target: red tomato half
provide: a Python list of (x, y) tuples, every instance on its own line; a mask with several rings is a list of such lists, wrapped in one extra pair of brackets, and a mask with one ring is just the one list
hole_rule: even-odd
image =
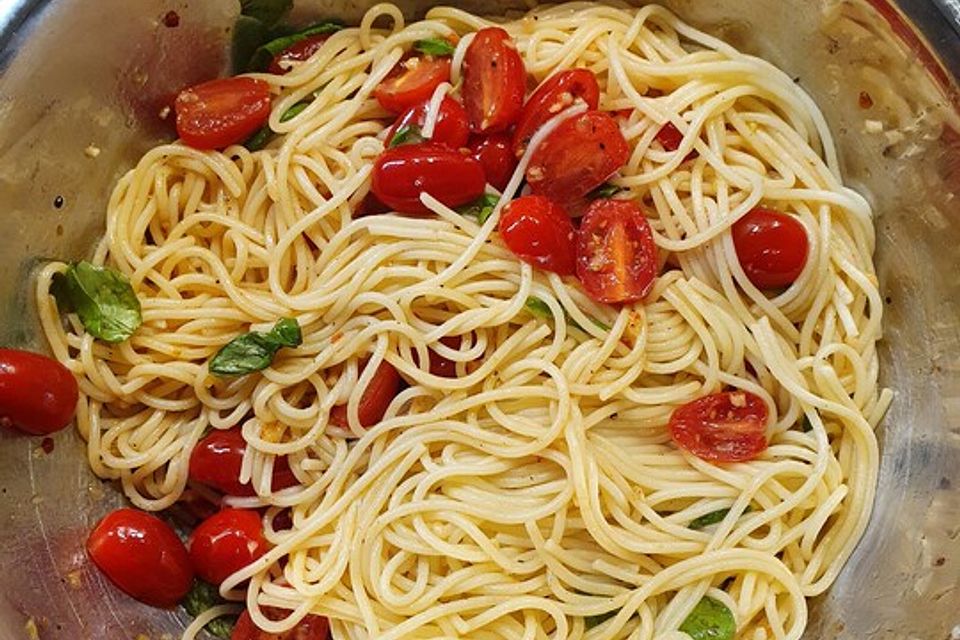
[(507, 134), (501, 133), (473, 139), (470, 144), (473, 156), (482, 164), (487, 183), (502, 192), (512, 176), (517, 166), (517, 160), (512, 151), (510, 138)]
[[(430, 141), (437, 143), (443, 143), (455, 148), (466, 146), (469, 135), (469, 128), (466, 112), (459, 102), (447, 96), (441, 101), (437, 121)], [(405, 111), (397, 120), (389, 132), (385, 143), (389, 146), (397, 130), (404, 126), (414, 125), (422, 130), (425, 122), (430, 101), (428, 100)]]
[[(257, 495), (250, 483), (240, 483), (239, 478), (242, 461), (247, 445), (239, 426), (228, 430), (214, 430), (198, 442), (191, 454), (189, 465), (189, 479), (209, 486), (227, 495), (244, 497)], [(272, 490), (277, 491), (299, 484), (285, 457), (279, 457), (274, 463), (272, 482)]]
[(794, 282), (805, 266), (809, 250), (809, 241), (803, 225), (794, 217), (772, 209), (757, 206), (733, 224), (732, 230), (734, 245), (741, 265), (750, 281), (761, 290), (788, 286)]
[(672, 439), (680, 447), (702, 459), (712, 462), (736, 462), (754, 459), (767, 448), (765, 429), (769, 411), (763, 400), (754, 394), (743, 391), (715, 393), (695, 400), (676, 409), (671, 416), (669, 426)]
[(255, 511), (229, 508), (221, 511), (202, 522), (191, 534), (188, 544), (190, 558), (197, 573), (204, 580), (215, 585), (221, 584), (227, 577), (249, 565), (263, 555), (267, 549), (267, 543), (264, 537), (260, 513)]
[(606, 199), (598, 199), (591, 204), (584, 216), (579, 231), (577, 250), (577, 274), (588, 295), (597, 302), (612, 303), (632, 302), (641, 299), (651, 290), (657, 271), (656, 248), (650, 226), (639, 205), (635, 201)]
[(267, 72), (272, 74), (281, 75), (288, 73), (289, 69), (281, 65), (283, 62), (304, 61), (308, 59), (319, 50), (331, 34), (319, 34), (311, 36), (297, 42), (275, 56), (268, 67)]
[(438, 85), (450, 79), (451, 62), (449, 57), (412, 56), (400, 61), (374, 91), (374, 95), (382, 107), (390, 112), (398, 114), (429, 99)]
[[(676, 151), (682, 143), (684, 135), (673, 124), (668, 122), (658, 131), (655, 137), (660, 143), (664, 150), (670, 152)], [(698, 154), (694, 149), (683, 159), (686, 161), (695, 158)]]
[[(360, 399), (358, 409), (359, 423), (365, 428), (377, 424), (382, 418), (390, 403), (400, 390), (401, 379), (396, 369), (386, 361), (382, 361)], [(330, 422), (337, 426), (344, 428), (348, 427), (347, 410), (347, 405), (336, 405), (330, 412)]]
[(99, 569), (122, 591), (140, 601), (153, 606), (162, 607), (173, 607), (185, 596), (192, 586), (194, 575), (187, 550), (170, 526), (155, 516), (130, 508), (121, 508), (109, 514), (97, 524), (86, 541), (87, 553)]
[(516, 158), (522, 156), (530, 140), (540, 127), (563, 110), (579, 101), (585, 102), (589, 110), (598, 109), (600, 90), (594, 74), (586, 69), (573, 69), (556, 73), (543, 82), (526, 102), (516, 128), (513, 138), (513, 148)]
[(244, 77), (233, 77), (213, 80), (182, 90), (176, 99), (175, 104), (177, 132), (184, 143), (196, 149), (220, 149), (245, 140), (261, 127), (267, 120), (270, 114), (271, 101), (269, 85), (262, 81)]
[[(329, 636), (329, 623), (326, 617), (310, 614), (306, 616), (291, 630), (281, 633), (268, 633), (256, 627), (248, 611), (244, 611), (240, 616), (231, 634), (231, 640), (327, 640)], [(269, 620), (280, 620), (288, 614), (281, 610), (263, 606), (262, 611)]]
[(34, 435), (46, 435), (63, 429), (73, 419), (78, 399), (78, 385), (72, 373), (57, 361), (36, 353), (12, 349), (0, 349), (0, 425), (8, 424), (23, 432)]
[(477, 31), (465, 54), (463, 65), (463, 83), (462, 94), (472, 130), (476, 133), (489, 133), (506, 131), (519, 117), (522, 109), (526, 83), (526, 73), (522, 59), (508, 33), (500, 27), (489, 27)]
[(371, 190), (379, 200), (396, 211), (404, 213), (426, 213), (430, 212), (419, 200), (420, 193), (428, 193), (447, 206), (456, 207), (472, 201), (482, 195), (486, 181), (482, 166), (477, 160), (445, 145), (429, 142), (401, 146), (385, 150), (376, 160), (372, 177)]
[(526, 177), (532, 191), (568, 206), (602, 184), (618, 170), (629, 159), (630, 149), (614, 118), (602, 111), (588, 111), (564, 121), (533, 151), (526, 173)]
[(575, 269), (575, 240), (576, 232), (566, 211), (558, 204), (542, 196), (524, 196), (510, 202), (504, 207), (499, 224), (499, 230), (506, 246), (522, 260), (542, 269), (552, 271), (562, 275), (571, 275)]

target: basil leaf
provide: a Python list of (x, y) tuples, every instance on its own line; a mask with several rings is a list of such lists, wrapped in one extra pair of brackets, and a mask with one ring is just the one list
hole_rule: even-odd
[(299, 102), (284, 112), (279, 121), (283, 123), (293, 119), (305, 110), (309, 106), (310, 102)]
[(420, 127), (414, 124), (404, 124), (397, 129), (387, 146), (391, 148), (407, 144), (414, 144), (423, 142), (427, 139), (423, 137)]
[[(197, 579), (181, 603), (188, 614), (195, 618), (208, 609), (214, 606), (225, 602), (221, 597), (216, 587), (202, 580)], [(236, 622), (236, 616), (222, 616), (211, 621), (204, 627), (207, 631), (215, 636), (229, 640)]]
[[(694, 530), (700, 530), (708, 526), (719, 523), (726, 517), (730, 510), (729, 508), (725, 508), (710, 512), (693, 520), (689, 523), (688, 528)], [(751, 507), (748, 505), (743, 513), (745, 514), (751, 512)]]
[(210, 621), (205, 627), (208, 632), (215, 636), (226, 640), (230, 640), (237, 620), (237, 616), (223, 616)]
[(724, 605), (715, 599), (705, 596), (699, 602), (680, 626), (679, 630), (689, 635), (692, 640), (733, 640), (736, 632), (736, 623), (732, 612)]
[(484, 194), (474, 201), (457, 209), (458, 213), (465, 216), (476, 217), (480, 225), (484, 224), (493, 212), (497, 202), (499, 201), (499, 196), (492, 194)]
[(586, 629), (591, 629), (616, 616), (618, 611), (614, 610), (606, 613), (590, 616), (585, 616), (584, 619)]
[(232, 67), (234, 74), (244, 73), (248, 68), (248, 64), (255, 52), (262, 43), (270, 37), (270, 30), (262, 21), (241, 14), (234, 25), (231, 43), (231, 55)]
[(240, 0), (241, 10), (241, 15), (255, 19), (263, 23), (268, 26), (272, 26), (278, 23), (292, 8), (294, 3), (293, 0)]
[(243, 144), (249, 151), (253, 152), (261, 150), (269, 143), (273, 136), (273, 132), (268, 125), (265, 125), (243, 143)]
[[(534, 316), (546, 319), (552, 319), (553, 315), (548, 305), (543, 301), (538, 298), (530, 296), (525, 303), (525, 308)], [(582, 326), (576, 321), (564, 310), (564, 317), (567, 324), (581, 331), (586, 332)], [(605, 323), (595, 318), (589, 317), (590, 321), (596, 326), (602, 330), (608, 331), (612, 328)]]
[(604, 183), (586, 195), (588, 199), (595, 199), (610, 198), (624, 190), (624, 189), (616, 185), (609, 183)]
[(273, 58), (297, 43), (313, 36), (333, 33), (342, 29), (343, 25), (330, 21), (315, 24), (295, 33), (280, 35), (263, 44), (264, 40), (260, 40), (259, 44), (248, 58), (249, 62), (246, 67), (249, 71), (261, 71), (266, 70)]
[(110, 343), (118, 343), (127, 340), (142, 323), (141, 306), (127, 278), (113, 269), (97, 266), (85, 261), (67, 267), (65, 271), (54, 276), (51, 290), (61, 311), (76, 313), (87, 332), (96, 337)]
[(236, 337), (221, 349), (209, 362), (209, 372), (220, 377), (227, 376), (242, 375), (265, 369), (271, 365), (276, 354), (281, 347), (295, 347), (302, 343), (302, 334), (296, 320), (286, 318), (278, 321), (269, 333), (251, 332)]
[(456, 48), (447, 40), (440, 38), (430, 38), (418, 40), (413, 44), (413, 49), (425, 54), (439, 57), (446, 56), (452, 56)]

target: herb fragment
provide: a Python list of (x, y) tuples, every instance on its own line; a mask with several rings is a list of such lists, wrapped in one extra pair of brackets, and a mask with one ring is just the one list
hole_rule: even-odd
[[(730, 507), (710, 512), (693, 520), (689, 523), (688, 528), (694, 530), (700, 530), (708, 526), (721, 522), (727, 515), (730, 511)], [(748, 505), (743, 512), (744, 514), (748, 513), (753, 509)]]
[(609, 198), (625, 190), (623, 188), (608, 182), (603, 184), (587, 194), (587, 198), (592, 200), (596, 199)]
[(295, 319), (285, 318), (278, 321), (268, 333), (250, 332), (236, 337), (221, 349), (210, 361), (209, 369), (212, 374), (219, 376), (229, 376), (242, 375), (265, 369), (271, 365), (276, 354), (283, 347), (295, 347), (302, 344), (302, 333)]
[(716, 599), (705, 596), (698, 603), (680, 626), (679, 630), (689, 635), (692, 640), (733, 640), (736, 632), (736, 624), (732, 612), (723, 604)]
[(261, 150), (269, 143), (273, 136), (273, 132), (268, 125), (265, 125), (243, 143), (243, 146), (252, 152)]
[(56, 299), (60, 311), (76, 313), (87, 332), (96, 337), (110, 343), (118, 343), (127, 340), (142, 323), (141, 306), (128, 279), (122, 274), (108, 267), (97, 266), (82, 260), (53, 277), (51, 292)]
[(283, 113), (279, 121), (283, 123), (293, 119), (301, 113), (309, 106), (310, 102), (298, 102)]
[[(221, 598), (217, 588), (202, 580), (197, 579), (181, 603), (188, 614), (195, 618), (212, 607), (226, 602)], [(231, 637), (236, 620), (236, 616), (223, 616), (210, 621), (204, 628), (210, 633), (217, 637), (227, 640)]]
[(465, 216), (476, 217), (479, 224), (484, 224), (492, 214), (496, 205), (499, 200), (499, 196), (492, 194), (484, 194), (474, 201), (457, 209), (460, 214)]
[[(552, 319), (553, 316), (549, 306), (543, 301), (538, 298), (530, 296), (525, 303), (525, 308), (534, 316), (546, 319)], [(567, 324), (581, 331), (586, 332), (582, 326), (577, 322), (564, 310), (564, 317)], [(589, 317), (590, 321), (596, 326), (602, 330), (608, 331), (612, 328), (605, 323), (595, 318)]]
[(388, 147), (391, 148), (407, 144), (414, 144), (424, 142), (426, 139), (422, 134), (420, 127), (414, 124), (404, 124), (397, 129), (390, 141)]
[(310, 26), (294, 33), (281, 35), (265, 42), (261, 40), (248, 58), (246, 69), (250, 71), (262, 71), (267, 69), (274, 57), (300, 42), (314, 36), (330, 34), (343, 29), (343, 25), (332, 21), (325, 21)]
[(591, 629), (616, 616), (618, 611), (614, 610), (606, 613), (590, 616), (584, 616), (585, 629)]
[(424, 54), (440, 57), (445, 56), (452, 56), (456, 48), (447, 40), (440, 38), (428, 38), (415, 41), (413, 45), (413, 49)]

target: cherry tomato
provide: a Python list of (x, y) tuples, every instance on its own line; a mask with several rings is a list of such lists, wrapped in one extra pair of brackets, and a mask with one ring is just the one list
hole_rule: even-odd
[[(660, 143), (664, 150), (670, 152), (676, 151), (682, 143), (684, 135), (673, 124), (668, 122), (658, 131), (655, 137)], [(693, 150), (683, 159), (686, 161), (693, 159), (698, 155), (697, 151)]]
[(34, 435), (45, 435), (61, 430), (69, 424), (74, 416), (78, 399), (78, 385), (72, 373), (57, 361), (36, 353), (12, 349), (0, 349), (0, 425), (8, 424), (23, 432)]
[(298, 62), (307, 60), (315, 53), (319, 50), (331, 34), (318, 34), (306, 38), (297, 42), (281, 52), (274, 57), (268, 67), (267, 72), (272, 74), (281, 75), (288, 73), (290, 69), (281, 65), (281, 63), (297, 61)]
[(390, 212), (390, 208), (381, 202), (377, 198), (372, 192), (368, 193), (353, 212), (353, 216), (358, 218), (370, 215), (377, 215)]
[(522, 109), (526, 83), (526, 73), (522, 59), (508, 33), (500, 27), (489, 27), (477, 31), (465, 54), (463, 65), (463, 81), (462, 94), (472, 130), (476, 133), (489, 133), (506, 131), (519, 117)]
[[(396, 369), (386, 361), (382, 361), (360, 398), (358, 409), (359, 423), (365, 428), (377, 424), (382, 418), (390, 403), (400, 390), (401, 379)], [(345, 429), (348, 425), (346, 404), (333, 407), (330, 416), (330, 422)]]
[(761, 398), (749, 392), (741, 391), (731, 391), (711, 394), (688, 403), (676, 409), (671, 416), (669, 426), (672, 439), (677, 445), (702, 459), (713, 462), (736, 462), (754, 459), (767, 448), (765, 429), (768, 416), (768, 408)]
[(566, 206), (575, 202), (602, 184), (628, 160), (630, 149), (614, 118), (606, 113), (598, 111), (588, 111), (563, 121), (533, 152), (526, 173), (528, 183), (535, 194), (544, 195)]
[(177, 132), (184, 143), (196, 149), (220, 149), (245, 140), (261, 127), (267, 120), (270, 114), (271, 101), (269, 85), (262, 81), (244, 77), (233, 77), (213, 80), (182, 90), (177, 97), (175, 103)]
[(438, 85), (450, 79), (451, 62), (449, 57), (412, 56), (400, 61), (374, 91), (374, 95), (382, 107), (390, 112), (398, 114), (429, 99)]
[(261, 516), (257, 511), (227, 508), (205, 520), (193, 531), (188, 542), (189, 556), (198, 575), (211, 584), (218, 585), (231, 575), (252, 563), (267, 551), (267, 543), (264, 537)]
[[(441, 355), (432, 349), (430, 349), (429, 356), (429, 367), (430, 373), (438, 377), (453, 378), (457, 377), (456, 368), (456, 362), (452, 361)], [(462, 343), (461, 336), (446, 336), (440, 339), (440, 342), (451, 349), (459, 349)]]
[(575, 272), (575, 240), (576, 232), (567, 213), (559, 204), (542, 196), (524, 196), (510, 202), (504, 207), (499, 224), (499, 231), (507, 247), (522, 260), (540, 268), (555, 272), (561, 275), (569, 275)]
[(142, 602), (157, 607), (173, 607), (185, 596), (192, 586), (194, 574), (187, 551), (171, 527), (155, 516), (130, 508), (121, 508), (109, 514), (97, 524), (86, 541), (87, 553), (99, 569), (122, 591)]
[[(281, 633), (268, 633), (256, 627), (248, 611), (244, 611), (240, 616), (232, 632), (230, 640), (327, 640), (329, 636), (329, 622), (325, 617), (308, 613), (292, 630)], [(282, 620), (288, 613), (281, 610), (262, 606), (261, 610), (266, 617), (271, 620)]]
[(486, 178), (486, 182), (502, 192), (512, 176), (517, 166), (517, 160), (512, 151), (510, 137), (506, 134), (501, 133), (482, 137), (478, 137), (471, 141), (470, 147), (473, 155), (482, 165)]
[(650, 226), (639, 205), (635, 201), (606, 199), (599, 199), (591, 203), (583, 218), (579, 231), (577, 249), (577, 274), (587, 294), (596, 301), (606, 303), (632, 302), (642, 298), (651, 290), (657, 271), (656, 248)]
[(736, 222), (732, 228), (733, 239), (738, 258), (749, 280), (760, 289), (786, 287), (794, 282), (805, 266), (809, 250), (809, 241), (804, 227), (796, 218), (773, 209), (756, 207)]
[[(247, 444), (243, 437), (241, 428), (236, 427), (228, 430), (214, 430), (198, 442), (191, 454), (189, 465), (189, 476), (190, 480), (207, 485), (227, 495), (236, 496), (255, 496), (256, 492), (250, 483), (240, 483), (239, 478), (242, 461)], [(285, 457), (281, 457), (275, 460), (272, 480), (272, 490), (277, 491), (299, 484)]]
[(417, 144), (404, 145), (385, 150), (376, 160), (373, 172), (371, 190), (379, 200), (396, 211), (404, 213), (429, 213), (428, 209), (422, 204), (419, 197), (421, 193), (428, 193), (447, 206), (456, 207), (471, 202), (484, 193), (485, 179), (482, 165), (475, 159), (445, 145), (429, 142)]
[(516, 158), (522, 156), (534, 134), (549, 120), (563, 110), (580, 100), (587, 104), (589, 110), (598, 109), (600, 90), (594, 74), (586, 69), (579, 68), (556, 73), (541, 84), (526, 102), (516, 128), (513, 138), (513, 148)]
[[(431, 140), (432, 142), (443, 143), (456, 148), (465, 146), (469, 136), (469, 128), (466, 112), (459, 102), (447, 96), (441, 101), (437, 120)], [(428, 100), (407, 110), (397, 119), (388, 134), (386, 144), (389, 146), (397, 130), (404, 126), (414, 125), (422, 130), (425, 122), (430, 101)]]

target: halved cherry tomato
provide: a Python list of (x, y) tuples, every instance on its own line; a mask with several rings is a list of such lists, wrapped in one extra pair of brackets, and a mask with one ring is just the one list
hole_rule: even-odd
[[(455, 148), (465, 146), (469, 137), (469, 128), (466, 112), (460, 103), (448, 96), (441, 101), (436, 124), (430, 141), (437, 143), (443, 143)], [(397, 120), (389, 132), (386, 141), (387, 147), (391, 143), (395, 134), (401, 127), (414, 125), (422, 130), (425, 122), (430, 101), (428, 100), (405, 111)]]
[(267, 72), (272, 74), (281, 75), (288, 73), (290, 69), (281, 65), (282, 62), (304, 61), (310, 58), (313, 54), (317, 52), (328, 39), (331, 34), (318, 34), (306, 38), (295, 43), (275, 56), (268, 67)]
[(130, 508), (121, 508), (109, 514), (95, 526), (86, 543), (87, 553), (99, 569), (122, 591), (140, 601), (153, 606), (162, 607), (173, 607), (185, 596), (192, 586), (194, 574), (187, 550), (170, 526), (155, 516)]
[(220, 149), (245, 140), (266, 122), (270, 114), (271, 101), (269, 85), (262, 81), (244, 77), (232, 77), (213, 80), (182, 90), (177, 97), (175, 103), (177, 132), (184, 143), (198, 150)]
[(0, 425), (8, 425), (31, 435), (45, 435), (61, 430), (69, 424), (74, 416), (78, 399), (78, 385), (72, 373), (60, 363), (43, 355), (15, 349), (0, 349)]
[(482, 164), (486, 178), (486, 182), (501, 192), (506, 187), (517, 166), (517, 160), (511, 149), (511, 140), (508, 134), (500, 133), (482, 137), (477, 137), (469, 143), (473, 156)]
[(579, 231), (577, 249), (577, 274), (587, 294), (596, 301), (606, 303), (632, 302), (643, 298), (651, 290), (657, 271), (656, 248), (650, 226), (638, 203), (628, 200), (599, 199), (591, 203), (583, 218)]
[(390, 112), (398, 114), (429, 99), (437, 87), (450, 79), (451, 62), (449, 57), (412, 56), (400, 61), (374, 91), (374, 95), (382, 107)]
[(733, 240), (739, 261), (750, 281), (760, 289), (786, 287), (793, 283), (803, 270), (809, 251), (809, 241), (803, 225), (794, 217), (770, 208), (756, 207), (737, 221), (732, 228)]
[[(670, 152), (676, 151), (682, 143), (683, 139), (683, 135), (676, 126), (669, 122), (662, 126), (655, 136), (656, 140), (659, 141), (664, 150)], [(693, 159), (698, 155), (697, 150), (693, 150), (683, 159), (686, 161)]]
[[(268, 633), (258, 628), (253, 622), (249, 612), (245, 610), (240, 616), (232, 632), (230, 640), (327, 640), (329, 636), (329, 623), (326, 617), (312, 614), (305, 616), (294, 628), (282, 633)], [(288, 613), (281, 610), (262, 606), (261, 610), (266, 617), (271, 620), (282, 620)]]
[(227, 577), (249, 565), (263, 555), (267, 549), (267, 542), (264, 537), (261, 516), (257, 511), (227, 508), (217, 513), (202, 522), (192, 533), (188, 542), (189, 556), (198, 575), (207, 582), (216, 585), (221, 584)]
[(445, 145), (429, 142), (417, 144), (404, 145), (386, 150), (377, 158), (373, 170), (371, 190), (379, 200), (396, 211), (404, 213), (426, 213), (430, 211), (420, 202), (420, 193), (428, 193), (447, 206), (456, 207), (471, 202), (484, 193), (485, 178), (482, 166), (477, 160)]
[(508, 33), (500, 27), (489, 27), (477, 31), (465, 54), (463, 65), (463, 84), (462, 93), (472, 131), (476, 133), (489, 133), (506, 131), (519, 117), (522, 109), (526, 83), (526, 73), (522, 59)]
[[(358, 416), (360, 424), (365, 428), (377, 424), (382, 418), (390, 403), (400, 390), (401, 379), (396, 369), (386, 361), (382, 361), (360, 398), (358, 409)], [(337, 405), (332, 408), (330, 415), (330, 422), (337, 426), (344, 428), (348, 427), (347, 410), (347, 405)]]
[(544, 195), (568, 207), (602, 184), (620, 168), (629, 159), (630, 149), (614, 118), (602, 111), (588, 111), (563, 121), (534, 151), (525, 175), (534, 194)]
[(585, 102), (589, 110), (598, 109), (600, 90), (594, 74), (586, 69), (579, 68), (559, 72), (548, 78), (538, 87), (527, 101), (519, 120), (513, 138), (513, 148), (516, 158), (522, 156), (533, 135), (549, 120), (563, 110), (579, 101)]
[[(432, 349), (429, 349), (429, 365), (430, 373), (438, 377), (453, 378), (457, 377), (456, 368), (456, 362), (449, 360)], [(461, 336), (446, 336), (441, 338), (439, 342), (452, 349), (459, 349), (462, 343)]]
[(768, 416), (768, 408), (761, 398), (752, 393), (744, 391), (730, 391), (711, 394), (688, 403), (676, 409), (671, 416), (669, 426), (672, 439), (680, 447), (702, 459), (713, 462), (736, 462), (754, 459), (767, 448), (765, 429)]
[(561, 275), (571, 275), (575, 269), (575, 240), (576, 232), (566, 211), (559, 204), (542, 196), (524, 196), (510, 202), (504, 207), (499, 224), (499, 231), (507, 247), (522, 260), (540, 268), (555, 272)]
[[(240, 483), (239, 478), (243, 458), (247, 445), (239, 426), (226, 430), (214, 430), (198, 442), (191, 454), (189, 464), (189, 476), (190, 480), (207, 485), (227, 495), (244, 497), (257, 495), (250, 483)], [(272, 491), (278, 491), (299, 484), (288, 463), (286, 456), (275, 459), (272, 480)]]

